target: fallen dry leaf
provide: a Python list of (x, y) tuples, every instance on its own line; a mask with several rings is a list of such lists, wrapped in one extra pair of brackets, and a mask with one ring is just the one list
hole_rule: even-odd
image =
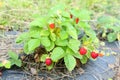
[(114, 68), (116, 66), (113, 64), (108, 64), (109, 69), (110, 68)]
[(0, 25), (0, 30), (5, 30), (5, 27), (2, 25)]
[(30, 68), (30, 70), (33, 75), (37, 75), (37, 72), (35, 68)]
[(0, 76), (2, 76), (2, 72), (0, 70)]

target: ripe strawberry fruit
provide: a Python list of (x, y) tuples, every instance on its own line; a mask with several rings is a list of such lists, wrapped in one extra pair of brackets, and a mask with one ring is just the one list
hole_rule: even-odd
[(94, 59), (98, 57), (100, 55), (98, 53), (92, 52), (91, 53), (91, 57)]
[(79, 18), (77, 18), (75, 19), (76, 23), (77, 25), (79, 21)]
[(47, 66), (49, 66), (53, 63), (52, 62), (51, 58), (46, 58), (45, 62)]
[(73, 16), (74, 15), (70, 14), (70, 18), (73, 18)]
[(87, 52), (87, 50), (83, 47), (82, 46), (79, 50), (79, 52), (81, 55), (85, 55)]
[(49, 27), (52, 29), (56, 28), (55, 27), (55, 25), (56, 24), (53, 23), (49, 24)]

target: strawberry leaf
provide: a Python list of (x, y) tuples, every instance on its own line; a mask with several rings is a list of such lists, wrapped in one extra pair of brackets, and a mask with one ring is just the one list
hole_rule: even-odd
[(15, 60), (14, 64), (15, 62), (15, 66), (16, 65), (19, 67), (21, 67), (22, 63), (20, 59), (16, 60)]
[(82, 56), (84, 57), (80, 60), (82, 64), (85, 64), (87, 62), (88, 58), (86, 56)]
[(17, 60), (18, 59), (18, 55), (15, 53), (11, 51), (9, 51), (8, 54), (10, 58)]
[(48, 70), (50, 70), (54, 67), (54, 63), (53, 62), (50, 66), (46, 66)]
[(67, 32), (72, 38), (77, 39), (78, 39), (77, 31), (76, 30), (71, 24), (67, 23), (66, 27), (67, 25)]
[(68, 54), (72, 55), (77, 58), (80, 59), (82, 59), (82, 57), (79, 53), (79, 52), (76, 53), (74, 52), (69, 48), (66, 49), (66, 54)]
[(40, 36), (49, 36), (49, 34), (50, 34), (48, 30), (41, 30), (40, 32)]
[(56, 62), (63, 57), (64, 57), (64, 51), (61, 47), (58, 47), (54, 48), (54, 49), (51, 54), (51, 59), (55, 62)]
[(55, 42), (56, 45), (61, 46), (66, 46), (68, 43), (68, 41), (66, 40), (57, 39)]
[(56, 39), (56, 35), (53, 33), (50, 34), (50, 39), (53, 41), (57, 40)]
[(76, 64), (76, 62), (75, 58), (71, 55), (67, 55), (64, 57), (64, 61), (66, 66), (69, 71), (71, 71), (75, 68)]
[(45, 27), (47, 23), (46, 18), (39, 18), (41, 19), (37, 19), (33, 21), (30, 23), (30, 27), (41, 27), (39, 28), (44, 27)]
[(27, 55), (29, 52), (28, 47), (28, 43), (25, 43), (23, 49), (24, 47), (24, 51)]
[(68, 42), (68, 47), (74, 51), (76, 54), (78, 52), (80, 44), (80, 41), (75, 39), (70, 39), (69, 44)]
[(40, 39), (30, 39), (28, 43), (28, 50), (29, 52), (32, 51), (40, 45)]
[(60, 34), (60, 38), (63, 40), (68, 38), (68, 33), (65, 31), (61, 31)]
[(20, 35), (20, 36), (16, 38), (16, 43), (21, 43), (27, 39), (28, 38), (28, 34), (29, 33), (25, 32), (21, 34)]
[(55, 46), (54, 42), (51, 41), (51, 45), (48, 47), (46, 47), (46, 49), (47, 51), (51, 51), (54, 47)]
[(46, 57), (50, 56), (47, 54), (42, 54), (41, 59), (40, 57), (40, 61), (45, 62), (46, 58)]
[(116, 33), (109, 33), (107, 36), (108, 41), (111, 42), (115, 41), (117, 38), (117, 37)]
[(29, 32), (29, 36), (32, 38), (40, 39), (40, 31), (33, 30)]
[(46, 47), (49, 47), (51, 44), (50, 39), (47, 37), (41, 37), (40, 41), (41, 39), (41, 44)]

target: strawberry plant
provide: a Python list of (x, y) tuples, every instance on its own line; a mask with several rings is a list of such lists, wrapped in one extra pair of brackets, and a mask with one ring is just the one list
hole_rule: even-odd
[(10, 58), (9, 59), (10, 63), (11, 61), (11, 66), (14, 65), (19, 66), (17, 67), (21, 67), (22, 63), (20, 59), (19, 60), (19, 56), (15, 53), (11, 51), (9, 51), (8, 54)]
[(100, 35), (101, 34), (100, 38), (101, 37), (102, 39), (106, 39), (109, 41), (107, 42), (112, 42), (118, 39), (119, 41), (120, 31), (120, 27), (119, 20), (116, 18), (111, 16), (105, 15), (101, 16), (100, 16), (97, 21), (97, 33)]
[(11, 51), (8, 52), (9, 58), (8, 60), (4, 60), (1, 62), (0, 63), (0, 67), (11, 68), (13, 64), (14, 65), (17, 65), (15, 66), (21, 67), (22, 63), (20, 59), (19, 60), (19, 56), (15, 53)]
[[(99, 44), (99, 41), (97, 37), (96, 38), (96, 33), (92, 29), (89, 23), (87, 22), (85, 22), (85, 20), (89, 21), (91, 19), (90, 14), (91, 16), (91, 12), (85, 9), (80, 9), (82, 10), (75, 9), (62, 5), (58, 5), (58, 6), (51, 8), (46, 15), (39, 17), (30, 23), (30, 28), (28, 32), (25, 32), (20, 35), (16, 40), (17, 43), (23, 43), (24, 45), (24, 52), (29, 55), (29, 54), (33, 54), (36, 50), (37, 48), (42, 47), (46, 50), (40, 54), (38, 59), (37, 57), (37, 62), (43, 62), (49, 70), (52, 69), (62, 58), (64, 61), (64, 63), (66, 67), (69, 71), (71, 71), (75, 68), (76, 64), (77, 64), (76, 59), (79, 59), (80, 62), (84, 64), (91, 58), (92, 60), (91, 53), (92, 51), (96, 50)], [(79, 38), (79, 35), (81, 35), (81, 32), (84, 32), (84, 36), (83, 34), (81, 38)], [(37, 55), (36, 53), (35, 56)]]

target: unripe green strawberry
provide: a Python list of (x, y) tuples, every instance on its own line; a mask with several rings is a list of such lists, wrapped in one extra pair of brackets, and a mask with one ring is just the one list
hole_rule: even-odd
[(46, 58), (45, 63), (48, 67), (49, 66), (53, 63), (52, 62), (51, 58)]
[(49, 27), (52, 29), (56, 28), (55, 27), (55, 25), (56, 24), (53, 23), (49, 24)]
[(91, 51), (91, 56), (94, 60), (95, 59), (100, 55), (98, 53), (92, 52)]
[(79, 52), (81, 55), (85, 55), (87, 52), (87, 50), (83, 47), (82, 46), (79, 50)]

